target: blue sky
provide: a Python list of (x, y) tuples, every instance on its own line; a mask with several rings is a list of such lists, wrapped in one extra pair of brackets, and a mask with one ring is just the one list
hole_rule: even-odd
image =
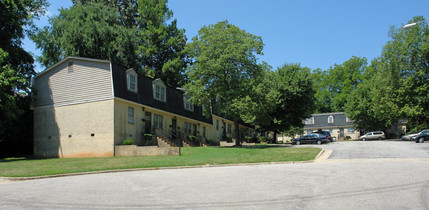
[[(384, 44), (389, 40), (388, 33), (390, 26), (400, 27), (405, 24), (415, 16), (423, 16), (429, 19), (429, 0), (361, 0), (357, 1), (331, 0), (322, 1), (318, 0), (197, 0), (169, 0), (168, 5), (178, 22), (178, 27), (186, 30), (186, 35), (189, 41), (196, 35), (202, 26), (216, 23), (220, 21), (227, 20), (231, 23), (252, 34), (261, 36), (265, 45), (264, 50), (264, 55), (259, 57), (260, 61), (265, 61), (274, 68), (286, 63), (298, 63), (312, 69), (320, 68), (324, 70), (335, 64), (340, 64), (354, 56), (366, 57), (369, 61), (380, 55)], [(55, 1), (49, 0), (51, 4), (46, 16), (57, 15), (60, 7), (68, 8), (72, 5), (70, 0)], [(25, 49), (36, 55), (40, 55), (40, 51), (35, 48), (34, 44), (27, 39), (23, 42)], [(47, 25), (47, 17), (43, 17), (40, 21), (35, 22), (40, 26)], [(39, 64), (35, 69), (42, 70)]]

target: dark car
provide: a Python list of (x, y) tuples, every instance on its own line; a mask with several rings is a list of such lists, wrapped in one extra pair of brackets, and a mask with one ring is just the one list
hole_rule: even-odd
[(424, 130), (418, 133), (416, 133), (405, 135), (401, 137), (401, 140), (409, 141), (413, 141), (412, 138), (413, 137), (417, 136), (422, 134), (429, 133), (429, 129), (425, 129), (427, 130)]
[(429, 141), (429, 133), (427, 132), (425, 133), (421, 133), (418, 135), (411, 137), (411, 141), (415, 141), (417, 143), (424, 143), (424, 141)]
[(329, 142), (332, 142), (333, 140), (333, 139), (329, 131), (323, 131), (319, 130), (315, 132), (312, 133), (315, 133), (320, 134), (326, 136)]
[(301, 145), (299, 144), (312, 143), (318, 143), (316, 144), (326, 143), (329, 141), (327, 137), (324, 135), (323, 135), (316, 133), (312, 133), (299, 138), (294, 139), (292, 142), (292, 144)]

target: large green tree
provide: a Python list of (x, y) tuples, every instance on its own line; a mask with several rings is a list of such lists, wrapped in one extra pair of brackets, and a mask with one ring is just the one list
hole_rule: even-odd
[(314, 109), (314, 92), (312, 77), (310, 69), (302, 67), (298, 64), (286, 64), (273, 71), (265, 71), (263, 80), (259, 84), (255, 85), (251, 95), (246, 96), (243, 100), (240, 107), (243, 111), (242, 117), (244, 121), (258, 126), (263, 131), (270, 131), (274, 133), (274, 141), (276, 141), (277, 134), (285, 132), (289, 133), (294, 130), (303, 127), (303, 120), (311, 115)]
[(210, 107), (212, 101), (219, 101), (215, 111), (228, 116), (233, 119), (235, 128), (236, 145), (240, 145), (239, 126), (239, 122), (243, 114), (242, 103), (242, 99), (247, 97), (251, 92), (253, 86), (261, 76), (263, 71), (262, 65), (257, 63), (257, 59), (256, 55), (262, 54), (263, 44), (261, 37), (248, 33), (225, 20), (214, 25), (205, 26), (200, 29), (197, 36), (193, 38), (191, 43), (187, 46), (187, 50), (192, 58), (194, 58), (194, 62), (187, 72), (189, 83), (184, 86), (193, 103)]
[(118, 22), (122, 25), (128, 28), (133, 28), (137, 23), (138, 9), (137, 4), (137, 0), (72, 0), (73, 4), (75, 5), (79, 4), (83, 4), (100, 3), (115, 9), (118, 12), (120, 21)]
[[(389, 34), (391, 38), (384, 47), (381, 56), (373, 61), (364, 76), (365, 82), (359, 86), (352, 94), (351, 99), (346, 107), (346, 114), (357, 122), (358, 127), (365, 129), (385, 129), (396, 123), (399, 119), (404, 118), (408, 119), (408, 127), (412, 130), (420, 130), (429, 127), (429, 28), (426, 22), (422, 22), (411, 29), (407, 31), (402, 28), (391, 27)], [(417, 22), (423, 20), (423, 17), (416, 17), (409, 22)]]
[[(29, 97), (24, 96), (31, 94), (30, 85), (31, 79), (35, 73), (33, 65), (34, 61), (31, 55), (22, 48), (22, 40), (27, 34), (36, 29), (33, 23), (33, 19), (38, 17), (44, 13), (47, 3), (45, 0), (10, 0), (8, 1), (0, 1), (0, 99), (0, 156), (11, 155), (21, 155), (31, 153), (32, 129), (32, 123)], [(29, 151), (23, 151), (24, 148), (30, 148)]]
[(67, 9), (60, 9), (60, 14), (50, 19), (50, 26), (45, 27), (31, 38), (42, 51), (42, 55), (38, 59), (46, 68), (69, 56), (75, 56), (102, 59), (107, 59), (125, 66), (138, 68), (137, 55), (135, 55), (137, 39), (136, 35), (137, 31), (135, 27), (131, 28), (124, 25), (121, 21), (121, 17), (117, 11), (113, 8), (104, 4), (95, 2), (89, 2), (82, 4), (78, 3)]
[(346, 61), (341, 64), (335, 64), (326, 71), (316, 70), (313, 74), (314, 79), (315, 83), (316, 93), (316, 112), (340, 112), (344, 111), (345, 105), (347, 102), (350, 93), (355, 89), (356, 89), (357, 85), (363, 81), (363, 74), (366, 70), (367, 64), (366, 58), (353, 56), (353, 57)]
[(189, 62), (187, 56), (184, 50), (187, 40), (185, 34), (185, 29), (177, 29), (177, 19), (171, 20), (173, 13), (167, 6), (167, 0), (138, 0), (138, 13), (137, 22), (139, 29), (138, 51), (137, 51), (140, 61), (144, 66), (145, 73), (161, 79), (170, 85), (176, 87), (184, 84), (184, 72)]

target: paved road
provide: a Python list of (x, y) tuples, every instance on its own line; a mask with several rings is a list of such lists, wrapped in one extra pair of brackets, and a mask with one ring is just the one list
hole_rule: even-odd
[(333, 152), (329, 159), (356, 159), (379, 158), (429, 158), (429, 141), (422, 144), (408, 141), (392, 141), (386, 140), (384, 141), (367, 141), (345, 142), (335, 142), (327, 144), (317, 145), (301, 145), (307, 147), (320, 147), (328, 150), (332, 150)]
[[(401, 145), (415, 150), (406, 156), (398, 154), (397, 158), (387, 158), (384, 154), (364, 159), (345, 160), (345, 156), (315, 163), (259, 165), (158, 170), (89, 175), (46, 179), (0, 184), (0, 209), (123, 209), (287, 209), (429, 209), (429, 159), (420, 157), (427, 150), (420, 148), (409, 142)], [(345, 142), (328, 145), (322, 147), (343, 148), (351, 151), (355, 148), (362, 148), (366, 146), (358, 142)], [(369, 144), (380, 145), (392, 151), (399, 142), (391, 144), (387, 142), (373, 142)], [(346, 153), (342, 150), (338, 155)]]

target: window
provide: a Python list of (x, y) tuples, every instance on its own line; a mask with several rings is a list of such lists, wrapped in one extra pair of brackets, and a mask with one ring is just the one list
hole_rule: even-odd
[(136, 77), (134, 75), (130, 74), (129, 77), (129, 88), (130, 90), (134, 90), (135, 92), (136, 88)]
[(332, 135), (333, 133), (333, 129), (329, 129), (330, 134)]
[(194, 107), (192, 103), (189, 101), (189, 97), (188, 96), (184, 96), (183, 98), (184, 102), (184, 107), (185, 109), (190, 111), (194, 111)]
[(334, 117), (332, 115), (328, 117), (328, 123), (334, 123)]
[(309, 134), (310, 134), (314, 131), (312, 130), (308, 130), (306, 131), (308, 135)]
[(348, 128), (347, 131), (349, 134), (354, 133), (355, 129), (353, 128)]
[(193, 124), (193, 135), (196, 136), (197, 134), (197, 125), (195, 124)]
[(187, 134), (191, 134), (191, 123), (185, 122), (184, 123), (185, 133)]
[(163, 116), (161, 115), (155, 114), (153, 115), (154, 121), (154, 126), (155, 128), (159, 128), (162, 129), (163, 127)]
[(305, 124), (314, 124), (314, 117), (310, 117), (312, 118), (308, 118), (305, 120)]
[(128, 123), (130, 123), (134, 124), (134, 108), (130, 107), (128, 107)]
[(219, 120), (216, 120), (216, 130), (219, 130)]
[(163, 87), (159, 85), (154, 85), (154, 98), (158, 100), (165, 101), (166, 101), (166, 91), (165, 87)]
[(133, 92), (137, 92), (137, 74), (133, 69), (129, 69), (128, 71), (127, 69), (127, 86), (128, 90)]
[(230, 135), (231, 133), (231, 124), (228, 124), (227, 128), (229, 129), (227, 131)]

